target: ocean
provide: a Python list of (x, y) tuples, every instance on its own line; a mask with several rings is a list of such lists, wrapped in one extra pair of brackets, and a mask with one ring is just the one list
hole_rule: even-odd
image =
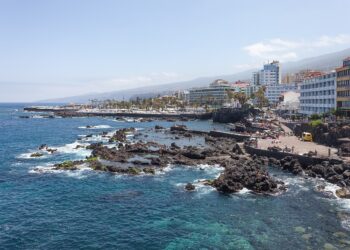
[[(141, 131), (159, 124), (164, 127), (173, 126), (173, 122), (160, 121), (146, 122), (118, 122), (110, 118), (65, 118), (47, 119), (36, 116), (29, 119), (18, 118), (22, 115), (35, 115), (22, 112), (24, 104), (0, 104), (0, 249), (321, 249), (335, 247), (339, 249), (350, 247), (350, 201), (331, 198), (315, 190), (317, 185), (326, 184), (327, 189), (334, 192), (335, 187), (320, 180), (297, 177), (285, 172), (271, 168), (270, 173), (288, 184), (288, 190), (279, 196), (268, 196), (252, 194), (247, 190), (231, 195), (224, 195), (209, 187), (198, 184), (195, 192), (184, 191), (186, 183), (202, 179), (211, 179), (217, 177), (223, 169), (218, 166), (200, 166), (196, 167), (170, 166), (155, 175), (128, 176), (97, 172), (87, 169), (72, 171), (51, 171), (49, 165), (67, 160), (83, 159), (91, 153), (87, 150), (81, 148), (75, 149), (77, 145), (90, 142), (78, 140), (83, 135), (100, 133), (126, 127), (134, 127)], [(180, 122), (192, 128), (207, 130), (215, 128), (223, 130), (223, 126), (206, 121)], [(57, 149), (57, 153), (37, 158), (31, 158), (30, 154), (36, 151), (42, 143)], [(99, 141), (104, 139), (94, 135), (91, 140)], [(95, 129), (86, 129), (86, 125), (93, 125)], [(156, 140), (158, 135), (150, 135)]]

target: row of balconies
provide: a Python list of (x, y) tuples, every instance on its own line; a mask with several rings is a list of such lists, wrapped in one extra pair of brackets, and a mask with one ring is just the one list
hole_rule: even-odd
[(302, 100), (308, 100), (312, 99), (317, 100), (332, 99), (336, 99), (336, 95), (334, 94), (332, 95), (324, 95), (308, 96), (300, 96), (299, 99)]

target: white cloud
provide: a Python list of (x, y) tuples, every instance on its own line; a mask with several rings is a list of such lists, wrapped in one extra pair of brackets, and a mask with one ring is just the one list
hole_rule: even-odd
[(287, 40), (279, 38), (276, 38), (265, 41), (258, 42), (244, 47), (243, 49), (252, 57), (258, 59), (269, 60), (276, 59), (282, 61), (294, 60), (306, 56), (308, 52), (317, 50), (322, 49), (326, 49), (339, 48), (339, 46), (350, 45), (350, 35), (346, 34), (341, 34), (334, 36), (322, 36), (313, 40)]

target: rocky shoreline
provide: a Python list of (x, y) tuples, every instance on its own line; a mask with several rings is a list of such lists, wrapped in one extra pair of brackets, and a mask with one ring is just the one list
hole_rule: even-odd
[[(335, 164), (329, 161), (325, 161), (320, 164), (303, 166), (294, 157), (286, 157), (280, 160), (270, 157), (259, 157), (255, 155), (250, 155), (244, 152), (244, 148), (232, 138), (219, 137), (213, 137), (208, 133), (199, 133), (187, 129), (185, 125), (176, 125), (168, 129), (156, 125), (152, 130), (156, 133), (172, 136), (173, 142), (169, 145), (162, 144), (149, 140), (144, 140), (149, 136), (132, 128), (119, 129), (111, 135), (102, 131), (101, 136), (107, 138), (114, 146), (97, 143), (92, 143), (85, 148), (91, 150), (91, 155), (84, 160), (76, 161), (69, 161), (54, 165), (54, 170), (76, 170), (83, 166), (98, 171), (120, 174), (127, 174), (131, 175), (148, 174), (152, 175), (170, 165), (197, 166), (201, 164), (222, 166), (224, 170), (217, 179), (205, 181), (204, 185), (210, 185), (218, 191), (224, 193), (235, 193), (245, 188), (257, 194), (279, 194), (287, 189), (285, 184), (271, 176), (268, 171), (269, 166), (277, 167), (293, 174), (316, 178), (323, 178), (329, 182), (338, 185), (340, 188), (336, 195), (342, 198), (350, 198), (349, 185), (350, 187), (350, 166), (344, 163), (340, 164)], [(179, 146), (175, 140), (199, 138), (204, 139), (204, 145), (197, 145)], [(190, 191), (196, 190), (190, 182), (185, 188)], [(133, 135), (134, 140), (128, 139), (128, 135)]]

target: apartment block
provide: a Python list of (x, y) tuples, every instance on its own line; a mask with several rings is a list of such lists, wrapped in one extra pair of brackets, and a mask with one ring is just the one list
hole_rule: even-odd
[(337, 84), (336, 88), (337, 96), (336, 103), (337, 101), (337, 109), (341, 111), (345, 116), (350, 117), (350, 57), (347, 57), (349, 58), (344, 59), (342, 67), (336, 69), (337, 79)]
[(328, 112), (336, 108), (336, 95), (337, 97), (336, 88), (337, 75), (335, 71), (327, 73), (320, 76), (308, 78), (301, 83), (300, 90), (300, 108), (299, 112), (306, 115), (316, 114), (320, 114)]

